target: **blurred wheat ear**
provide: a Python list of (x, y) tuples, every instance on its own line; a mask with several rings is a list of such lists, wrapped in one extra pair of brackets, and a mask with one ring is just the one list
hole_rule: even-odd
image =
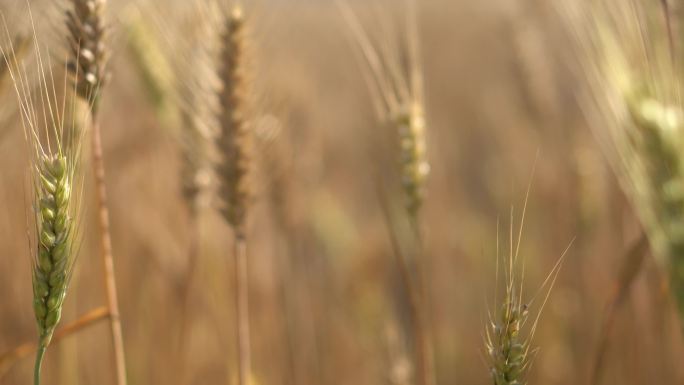
[(423, 203), (425, 186), (430, 167), (427, 158), (427, 140), (422, 69), (419, 57), (416, 4), (413, 0), (406, 3), (407, 25), (403, 26), (403, 33), (398, 39), (406, 46), (400, 49), (393, 42), (396, 36), (387, 36), (375, 45), (348, 4), (340, 0), (338, 5), (353, 36), (357, 54), (362, 62), (362, 72), (371, 94), (380, 125), (391, 127), (394, 144), (392, 151), (395, 155), (394, 166), (390, 173), (397, 176), (401, 200), (405, 214), (411, 226), (409, 237), (414, 241), (416, 251), (407, 252), (400, 247), (403, 239), (393, 214), (389, 202), (393, 200), (393, 189), (381, 188), (380, 199), (384, 209), (386, 223), (389, 229), (395, 255), (407, 296), (413, 330), (414, 348), (414, 364), (416, 368), (416, 381), (421, 385), (431, 385), (435, 383), (434, 354), (427, 316), (424, 281), (422, 267), (422, 240), (420, 226), (420, 213)]
[(80, 215), (80, 185), (82, 178), (80, 159), (82, 140), (81, 134), (70, 129), (72, 124), (65, 124), (66, 108), (73, 105), (66, 94), (60, 102), (55, 90), (51, 64), (43, 62), (37, 39), (34, 34), (33, 43), (38, 61), (36, 74), (38, 89), (35, 94), (31, 93), (30, 81), (25, 67), (20, 67), (14, 47), (10, 45), (9, 52), (3, 51), (6, 69), (13, 84), (21, 112), (21, 119), (25, 136), (30, 145), (31, 153), (30, 162), (35, 233), (35, 237), (32, 247), (34, 255), (32, 262), (33, 306), (39, 333), (39, 339), (34, 370), (34, 384), (40, 384), (41, 366), (45, 352), (49, 345), (56, 327), (60, 320), (62, 309), (78, 251)]
[(116, 373), (116, 381), (118, 385), (126, 385), (127, 381), (123, 339), (115, 278), (107, 197), (101, 133), (98, 117), (102, 89), (108, 79), (107, 64), (109, 55), (107, 45), (107, 29), (104, 16), (107, 0), (70, 0), (71, 8), (66, 11), (67, 40), (70, 56), (67, 61), (67, 68), (71, 76), (76, 94), (89, 106), (92, 131), (92, 158), (97, 194), (99, 225), (104, 273), (104, 279), (110, 323)]
[(226, 17), (221, 38), (221, 62), (218, 69), (222, 87), (219, 93), (220, 109), (218, 118), (220, 129), (217, 145), (221, 155), (216, 171), (219, 182), (219, 193), (222, 205), (221, 212), (226, 222), (232, 227), (235, 238), (234, 245), (235, 270), (238, 355), (239, 362), (238, 369), (239, 385), (246, 385), (250, 383), (251, 373), (251, 358), (248, 297), (248, 275), (246, 230), (249, 194), (248, 182), (247, 178), (250, 166), (249, 149), (251, 140), (246, 119), (245, 54), (244, 18), (242, 9), (236, 5)]
[(580, 99), (588, 120), (604, 147), (643, 227), (660, 265), (669, 275), (670, 289), (678, 307), (680, 318), (684, 326), (684, 151), (684, 106), (682, 99), (684, 75), (681, 64), (684, 56), (673, 27), (681, 24), (681, 15), (672, 13), (666, 1), (645, 3), (632, 0), (598, 1), (579, 9), (563, 8), (563, 14), (577, 43), (580, 60), (577, 66), (587, 85), (586, 95)]

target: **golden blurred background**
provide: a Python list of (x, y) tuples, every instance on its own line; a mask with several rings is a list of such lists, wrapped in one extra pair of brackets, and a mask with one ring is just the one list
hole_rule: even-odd
[[(447, 1), (423, 0), (419, 2), (419, 36), (425, 81), (430, 175), (422, 218), (428, 319), (433, 333), (437, 384), (491, 384), (484, 349), (484, 328), (494, 304), (498, 236), (505, 246), (509, 227), (519, 228), (526, 189), (531, 186), (521, 245), (526, 268), (524, 282), (528, 296), (533, 295), (574, 238), (533, 339), (535, 349), (528, 384), (588, 384), (595, 363), (605, 309), (627, 251), (640, 234), (638, 224), (574, 97), (582, 84), (569, 65), (570, 42), (550, 2), (530, 0)], [(265, 178), (258, 178), (249, 224), (250, 311), (254, 382), (260, 385), (411, 384), (406, 309), (377, 190), (376, 144), (381, 133), (345, 21), (332, 0), (264, 0), (244, 6), (253, 33), (250, 47), (258, 64), (251, 75), (259, 88), (261, 107), (279, 124), (279, 137), (265, 153), (279, 153), (278, 168), (260, 171), (279, 175), (278, 189), (271, 192)], [(108, 17), (112, 30), (112, 79), (104, 92), (101, 115), (118, 289), (130, 384), (177, 384), (186, 375), (187, 384), (236, 384), (232, 242), (229, 229), (215, 212), (202, 215), (200, 249), (186, 309), (182, 297), (188, 269), (189, 217), (181, 192), (181, 158), (177, 141), (156, 115), (127, 43), (125, 17), (130, 1), (111, 2)], [(0, 128), (0, 354), (36, 337), (30, 276), (28, 156), (13, 93), (5, 88), (1, 108), (5, 117)], [(652, 259), (648, 258), (616, 316), (605, 358), (602, 384), (671, 384), (684, 382), (679, 326), (660, 273)], [(52, 345), (46, 358), (44, 384), (114, 384), (110, 340), (104, 321)], [(90, 176), (85, 192), (84, 238), (62, 319), (65, 324), (105, 302)], [(39, 31), (59, 27), (62, 19), (52, 2), (30, 1)], [(0, 2), (12, 35), (29, 25), (24, 0)], [(20, 359), (0, 376), (1, 384), (28, 384), (34, 360)], [(393, 16), (400, 2), (349, 1), (367, 27), (374, 28), (371, 2)], [(190, 337), (181, 352), (179, 334), (184, 318)], [(181, 1), (157, 0), (152, 4), (160, 9), (176, 7)]]

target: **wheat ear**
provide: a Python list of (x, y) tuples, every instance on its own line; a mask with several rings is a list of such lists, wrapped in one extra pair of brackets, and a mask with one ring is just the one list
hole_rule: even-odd
[(72, 7), (66, 13), (66, 24), (68, 31), (68, 41), (71, 55), (67, 63), (77, 95), (90, 106), (92, 130), (92, 160), (97, 191), (98, 211), (105, 284), (109, 314), (116, 373), (116, 381), (118, 385), (127, 385), (124, 348), (119, 309), (112, 252), (112, 246), (106, 188), (101, 133), (98, 117), (101, 91), (107, 79), (107, 61), (106, 28), (104, 16), (106, 0), (71, 0)]
[(673, 42), (671, 12), (666, 2), (641, 2), (634, 0), (596, 1), (576, 12), (574, 8), (562, 9), (576, 40), (580, 55), (579, 69), (588, 82), (588, 96), (579, 100), (597, 136), (601, 139), (625, 191), (648, 236), (649, 243), (659, 264), (669, 275), (670, 288), (680, 313), (680, 320), (684, 327), (684, 158), (682, 151), (684, 144), (684, 104), (681, 99), (684, 89), (684, 73), (681, 68), (682, 52)]
[[(37, 72), (39, 91), (35, 95), (31, 93), (25, 68), (19, 67), (13, 47), (10, 54), (2, 53), (6, 60), (6, 68), (12, 80), (21, 111), (20, 115), (25, 136), (31, 147), (32, 190), (35, 232), (32, 265), (33, 306), (39, 334), (38, 345), (34, 370), (34, 384), (39, 385), (42, 361), (61, 316), (63, 304), (72, 274), (78, 246), (80, 215), (80, 196), (77, 184), (82, 180), (80, 169), (81, 136), (74, 132), (65, 130), (64, 116), (67, 105), (71, 105), (65, 96), (64, 103), (60, 109), (49, 62), (44, 64), (34, 31), (33, 43), (37, 59)], [(7, 58), (14, 58), (12, 63)]]
[(219, 96), (221, 105), (219, 123), (221, 128), (217, 144), (222, 156), (217, 168), (217, 174), (220, 181), (219, 193), (223, 202), (221, 209), (224, 218), (234, 231), (235, 237), (235, 270), (238, 355), (239, 364), (238, 376), (240, 385), (248, 385), (251, 377), (251, 354), (249, 330), (248, 277), (246, 231), (247, 205), (249, 196), (247, 178), (250, 163), (248, 154), (249, 136), (245, 115), (244, 43), (244, 20), (241, 8), (235, 7), (227, 16), (221, 38), (222, 48), (219, 75), (223, 86)]
[[(490, 374), (493, 385), (525, 385), (524, 377), (531, 364), (532, 357), (534, 350), (531, 345), (542, 312), (548, 300), (561, 268), (563, 261), (573, 242), (569, 244), (549, 273), (535, 295), (528, 302), (523, 302), (523, 285), (522, 278), (518, 278), (520, 259), (519, 254), (527, 202), (526, 198), (519, 232), (515, 241), (513, 234), (513, 225), (511, 225), (509, 240), (510, 250), (504, 264), (504, 294), (499, 310), (489, 317), (489, 321), (485, 330), (485, 341), (486, 355), (490, 368)], [(530, 319), (530, 308), (540, 294), (544, 294), (535, 316)], [(496, 280), (498, 285), (499, 260), (497, 255), (497, 275)], [(497, 227), (497, 254), (499, 253), (499, 236)], [(521, 275), (524, 278), (524, 263)], [(513, 217), (513, 210), (511, 210), (511, 224)]]

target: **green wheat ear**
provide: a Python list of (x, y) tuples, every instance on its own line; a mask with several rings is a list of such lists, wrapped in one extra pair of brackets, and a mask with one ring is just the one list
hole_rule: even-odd
[[(36, 61), (35, 73), (30, 73), (24, 69), (20, 70), (16, 60), (11, 62), (14, 49), (10, 42), (6, 47), (0, 46), (0, 50), (5, 60), (21, 112), (20, 116), (25, 138), (29, 146), (29, 157), (32, 203), (35, 231), (31, 244), (32, 264), (33, 307), (39, 335), (38, 348), (34, 370), (34, 384), (40, 384), (40, 374), (43, 357), (61, 317), (62, 308), (71, 277), (79, 243), (80, 189), (83, 180), (80, 165), (80, 157), (84, 131), (77, 128), (80, 113), (76, 110), (74, 97), (78, 89), (67, 91), (62, 95), (57, 95), (49, 57), (44, 63), (39, 44), (34, 30), (33, 43)], [(31, 87), (34, 82), (39, 88)]]
[(56, 326), (61, 318), (62, 306), (73, 264), (74, 222), (71, 214), (73, 166), (62, 152), (53, 155), (39, 154), (35, 170), (38, 181), (34, 195), (36, 206), (36, 222), (38, 238), (37, 249), (33, 266), (33, 277), (34, 309), (40, 337), (40, 346), (46, 348), (49, 344)]

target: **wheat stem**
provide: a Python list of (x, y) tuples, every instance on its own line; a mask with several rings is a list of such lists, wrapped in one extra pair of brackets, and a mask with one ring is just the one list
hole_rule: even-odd
[[(412, 267), (402, 249), (398, 236), (399, 232), (396, 228), (387, 200), (387, 194), (383, 191), (382, 186), (378, 185), (378, 194), (388, 231), (392, 248), (400, 274), (400, 280), (406, 294), (409, 307), (409, 314), (414, 342), (413, 350), (416, 370), (416, 382), (421, 385), (435, 385), (434, 368), (434, 353), (426, 315), (425, 295), (422, 283), (422, 270), (416, 266)], [(413, 222), (412, 229), (418, 239), (419, 232), (417, 225)]]
[(92, 135), (93, 145), (92, 154), (93, 166), (97, 191), (98, 221), (101, 237), (101, 248), (103, 263), (103, 273), (109, 314), (111, 333), (115, 362), (117, 385), (126, 385), (126, 370), (123, 338), (120, 317), (112, 252), (112, 246), (105, 180), (105, 172), (102, 147), (100, 126), (93, 115)]
[(45, 352), (47, 347), (41, 344), (38, 349), (36, 354), (36, 358), (34, 368), (34, 385), (40, 385), (40, 379), (42, 363), (44, 355)]
[(183, 383), (187, 383), (188, 368), (186, 351), (187, 349), (190, 322), (189, 318), (191, 305), (190, 296), (197, 268), (200, 249), (200, 242), (201, 230), (197, 210), (190, 210), (191, 214), (189, 227), (190, 235), (190, 239), (188, 249), (188, 266), (185, 272), (185, 279), (183, 279), (180, 295), (180, 299), (182, 306), (179, 322), (180, 322), (179, 331), (178, 363), (180, 370), (179, 380)]
[(235, 246), (235, 263), (236, 305), (238, 350), (239, 368), (238, 373), (240, 385), (247, 385), (250, 383), (251, 367), (251, 355), (250, 336), (249, 313), (248, 286), (249, 286), (248, 273), (247, 248), (247, 243), (243, 237), (236, 237)]

